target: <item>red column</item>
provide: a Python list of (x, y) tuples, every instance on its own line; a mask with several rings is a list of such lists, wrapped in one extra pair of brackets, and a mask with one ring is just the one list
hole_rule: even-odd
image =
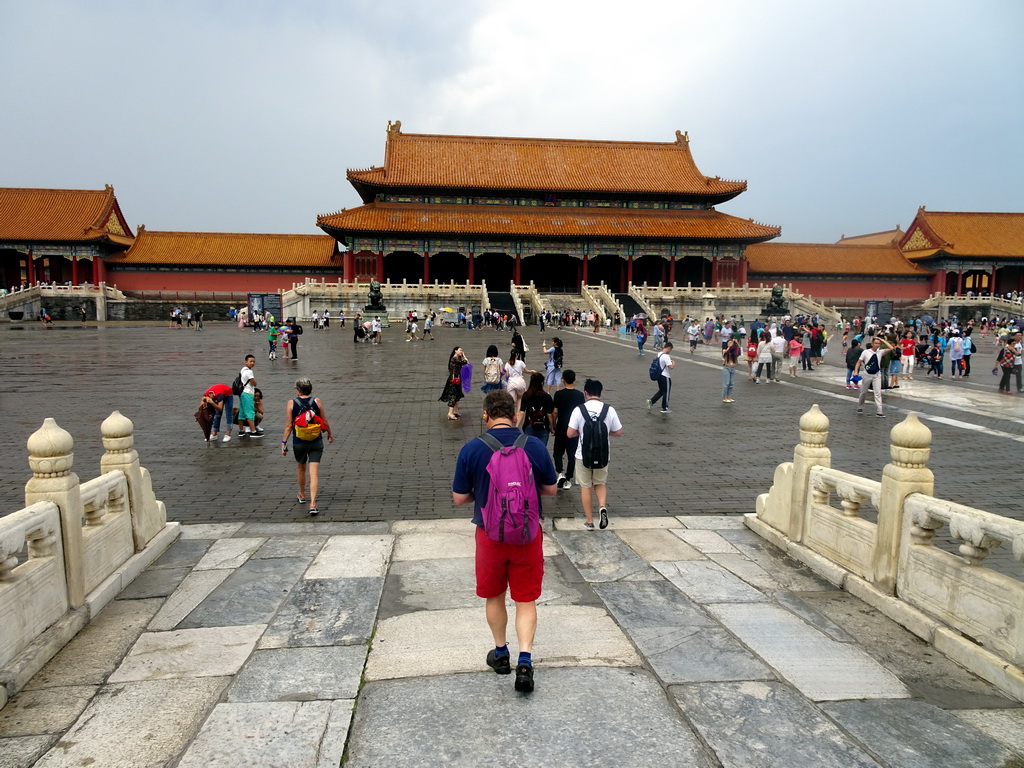
[(620, 292), (625, 292), (627, 287), (627, 270), (626, 261), (624, 260), (620, 262)]
[(350, 250), (344, 251), (343, 260), (343, 282), (348, 283), (353, 283), (355, 279), (354, 253)]
[(78, 276), (78, 259), (73, 256), (71, 260), (72, 264), (72, 285), (76, 287), (79, 283)]
[(993, 266), (990, 280), (989, 293), (994, 296), (995, 294), (997, 268)]
[(717, 287), (719, 282), (719, 271), (718, 258), (714, 256), (711, 260), (711, 287)]
[(35, 280), (34, 255), (31, 250), (29, 250), (27, 258), (27, 281), (28, 285), (34, 284)]
[(467, 284), (474, 284), (475, 275), (474, 274), (474, 266), (475, 258), (474, 253), (470, 252), (468, 259), (468, 271)]
[(376, 254), (376, 278), (378, 282), (383, 283), (384, 281), (384, 256), (383, 251), (378, 251)]
[(627, 262), (627, 285), (633, 281), (633, 255), (629, 254)]
[(963, 270), (958, 270), (957, 292), (956, 292), (958, 296), (963, 294)]
[(745, 257), (740, 257), (738, 266), (739, 278), (738, 282), (741, 287), (747, 285), (747, 271), (748, 265)]
[(423, 281), (424, 285), (429, 284), (429, 256), (427, 252), (423, 252)]
[(517, 252), (515, 256), (514, 269), (514, 283), (518, 286), (521, 282), (521, 254)]
[(582, 286), (588, 284), (588, 257), (585, 252), (582, 259), (582, 281), (581, 279)]
[(946, 293), (947, 271), (943, 269), (937, 271), (935, 279), (936, 283), (935, 288), (937, 292), (944, 294)]
[(668, 283), (671, 287), (676, 285), (676, 257), (677, 256), (673, 255), (670, 260), (669, 265), (669, 278)]

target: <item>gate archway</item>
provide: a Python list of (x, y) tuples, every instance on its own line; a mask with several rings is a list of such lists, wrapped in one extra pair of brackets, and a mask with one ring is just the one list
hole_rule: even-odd
[(521, 283), (526, 285), (532, 280), (539, 291), (543, 293), (561, 293), (566, 292), (575, 293), (580, 290), (582, 263), (580, 259), (564, 254), (557, 253), (553, 254), (538, 254), (523, 258), (521, 264)]
[(602, 280), (611, 292), (616, 293), (624, 292), (626, 288), (625, 277), (625, 260), (618, 254), (602, 254), (588, 258), (588, 285), (598, 285)]
[(510, 286), (514, 272), (514, 258), (506, 253), (484, 253), (476, 256), (475, 267), (475, 280), (480, 281), (486, 281), (489, 290), (505, 291)]
[(431, 282), (436, 281), (442, 283), (453, 281), (457, 283), (466, 283), (468, 278), (468, 259), (465, 255), (455, 252), (440, 252), (430, 256), (429, 273)]
[(400, 283), (404, 280), (410, 283), (416, 283), (423, 279), (423, 256), (414, 252), (402, 251), (395, 251), (384, 256), (384, 274), (385, 280), (389, 280), (393, 283)]

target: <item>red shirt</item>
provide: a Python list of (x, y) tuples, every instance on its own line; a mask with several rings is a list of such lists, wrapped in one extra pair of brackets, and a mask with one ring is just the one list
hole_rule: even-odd
[(217, 402), (221, 402), (224, 398), (233, 394), (230, 386), (222, 384), (217, 384), (212, 386), (205, 392), (205, 396), (210, 398)]
[(916, 344), (913, 339), (904, 338), (899, 341), (900, 345), (902, 356), (914, 356)]

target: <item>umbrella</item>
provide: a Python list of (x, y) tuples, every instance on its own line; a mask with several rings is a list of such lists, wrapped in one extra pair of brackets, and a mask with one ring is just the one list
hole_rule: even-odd
[(463, 366), (460, 373), (464, 394), (468, 394), (471, 390), (472, 386), (471, 382), (473, 367), (472, 363), (468, 363)]
[(205, 438), (209, 443), (213, 417), (212, 410), (203, 403), (194, 415), (203, 432)]
[(445, 307), (441, 308), (441, 312), (451, 313), (455, 311), (453, 308), (449, 307)]
[(934, 325), (935, 321), (933, 317), (929, 315), (926, 315), (921, 318), (922, 323), (930, 326)]
[(635, 316), (640, 319), (647, 319), (648, 315), (645, 313), (639, 313)]

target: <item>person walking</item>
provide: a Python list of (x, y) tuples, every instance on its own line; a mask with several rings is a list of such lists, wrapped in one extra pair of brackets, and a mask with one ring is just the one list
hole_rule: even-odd
[(482, 368), (483, 384), (480, 389), (485, 394), (493, 390), (502, 389), (502, 379), (504, 363), (498, 355), (497, 345), (488, 345), (486, 356), (482, 362)]
[(289, 323), (287, 333), (289, 345), (291, 350), (291, 360), (298, 360), (297, 353), (299, 341), (299, 337), (303, 331), (302, 326), (294, 319)]
[(553, 337), (551, 341), (551, 346), (542, 343), (542, 347), (544, 352), (548, 358), (545, 364), (545, 382), (549, 394), (557, 390), (561, 382), (564, 357), (562, 346), (562, 341), (557, 337)]
[(655, 403), (661, 400), (661, 413), (666, 414), (671, 413), (669, 405), (671, 390), (671, 370), (676, 365), (671, 356), (674, 346), (671, 342), (667, 342), (657, 356), (655, 361), (660, 371), (657, 382), (659, 391), (646, 401), (649, 412)]
[(912, 330), (909, 330), (904, 333), (902, 338), (899, 343), (901, 356), (900, 358), (902, 375), (909, 380), (913, 380), (913, 371), (915, 359), (916, 347), (914, 339), (914, 334)]
[[(539, 517), (542, 512), (540, 498), (557, 494), (556, 475), (552, 460), (540, 442), (514, 428), (515, 411), (513, 398), (506, 391), (496, 390), (485, 395), (483, 419), (486, 427), (485, 436), (469, 440), (459, 452), (451, 489), (455, 506), (474, 504), (476, 594), (485, 600), (485, 614), (495, 647), (486, 654), (486, 664), (500, 675), (512, 674), (511, 656), (507, 641), (508, 615), (506, 607), (506, 592), (516, 605), (515, 625), (519, 653), (515, 668), (514, 690), (529, 694), (534, 688), (532, 648), (537, 625), (536, 601), (540, 597), (544, 570), (543, 536), (539, 529)], [(532, 519), (535, 529), (525, 528), (531, 534), (525, 543), (497, 540), (485, 525), (494, 520), (494, 505), (508, 498), (498, 488), (491, 488), (490, 464), (498, 459), (495, 452), (499, 450), (503, 468), (512, 456), (504, 455), (509, 448), (512, 455), (520, 448), (528, 461), (530, 473), (518, 483), (533, 481), (534, 486), (525, 494), (528, 500), (536, 493), (537, 517)]]
[[(554, 432), (553, 459), (558, 476), (557, 484), (560, 489), (567, 490), (571, 488), (574, 475), (576, 453), (578, 438), (570, 439), (567, 434), (568, 425), (572, 412), (586, 401), (584, 393), (575, 388), (576, 374), (572, 369), (565, 369), (562, 375), (563, 388), (553, 394), (554, 412), (553, 410)], [(566, 459), (563, 466), (563, 454)]]
[(527, 383), (524, 377), (526, 370), (526, 365), (519, 357), (518, 351), (513, 347), (508, 361), (504, 367), (507, 384), (506, 389), (513, 398), (515, 403), (516, 411), (518, 413), (520, 401), (527, 388)]
[(544, 376), (538, 372), (531, 374), (529, 385), (522, 398), (517, 424), (527, 434), (537, 438), (547, 447), (548, 437), (553, 430), (553, 421), (552, 416), (554, 408), (553, 398), (544, 389)]
[(452, 351), (448, 360), (448, 375), (439, 401), (445, 402), (448, 406), (448, 420), (458, 420), (461, 416), (458, 410), (458, 403), (464, 396), (461, 375), (462, 367), (468, 363), (461, 347), (456, 345)]
[[(329, 443), (333, 443), (333, 434), (321, 400), (312, 396), (312, 384), (308, 378), (300, 378), (295, 383), (296, 396), (287, 403), (285, 425), (281, 446), (282, 457), (288, 453), (289, 437), (297, 466), (298, 504), (309, 503), (308, 515), (313, 516), (318, 515), (317, 497), (319, 481), (319, 468), (324, 448), (322, 436), (326, 434)], [(308, 475), (309, 496), (305, 495)]]
[(869, 347), (863, 351), (855, 366), (853, 376), (861, 375), (863, 379), (859, 382), (860, 392), (857, 413), (862, 414), (867, 393), (870, 389), (874, 389), (874, 398), (877, 417), (885, 418), (882, 401), (882, 367), (884, 363), (882, 345), (884, 344), (887, 350), (893, 349), (892, 345), (887, 341), (876, 335), (872, 340)]
[(971, 373), (971, 357), (977, 348), (971, 336), (973, 328), (969, 327), (964, 331), (963, 342), (963, 377), (969, 377)]
[(610, 454), (610, 438), (623, 435), (623, 428), (615, 409), (601, 401), (603, 389), (601, 382), (595, 379), (587, 379), (584, 384), (585, 403), (572, 412), (566, 434), (569, 439), (579, 437), (576, 453), (577, 482), (581, 491), (581, 500), (585, 516), (584, 529), (594, 531), (592, 489), (597, 498), (599, 509), (599, 528), (604, 529), (608, 527), (607, 488), (608, 466)]
[(732, 403), (736, 401), (731, 397), (734, 385), (737, 362), (742, 352), (737, 335), (732, 335), (728, 340), (725, 347), (722, 352), (723, 390), (722, 401), (725, 403)]
[(860, 345), (859, 339), (854, 338), (850, 344), (845, 356), (845, 360), (847, 369), (845, 389), (858, 389), (857, 384), (852, 381), (857, 363), (863, 351)]
[(642, 318), (636, 318), (636, 338), (638, 349), (638, 356), (644, 356), (643, 348), (647, 338), (647, 331), (645, 323)]

